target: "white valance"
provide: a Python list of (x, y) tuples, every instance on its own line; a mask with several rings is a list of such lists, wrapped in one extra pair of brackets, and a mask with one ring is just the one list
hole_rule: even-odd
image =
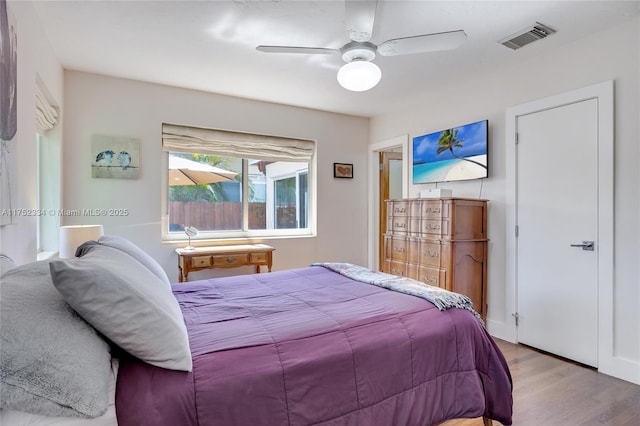
[(311, 160), (314, 150), (314, 141), (308, 140), (255, 134), (222, 130), (167, 124), (163, 124), (163, 151), (171, 151), (197, 153), (270, 161), (292, 161), (307, 162)]
[(58, 113), (55, 108), (47, 100), (44, 94), (37, 83), (36, 86), (36, 122), (37, 132), (44, 133), (54, 127), (58, 120)]

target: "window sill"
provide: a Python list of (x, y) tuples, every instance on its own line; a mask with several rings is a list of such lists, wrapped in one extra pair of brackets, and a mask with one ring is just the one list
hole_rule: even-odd
[[(318, 235), (312, 234), (306, 234), (302, 235), (297, 235), (258, 237), (253, 238), (249, 237), (210, 238), (191, 239), (191, 245), (196, 246), (202, 246), (204, 245), (209, 246), (233, 244), (256, 244), (263, 243), (270, 240), (287, 239), (314, 238)], [(174, 245), (183, 245), (188, 243), (188, 239), (163, 239), (161, 244)]]
[(38, 261), (45, 260), (53, 259), (58, 257), (58, 252), (56, 251), (42, 251), (37, 253), (37, 259)]

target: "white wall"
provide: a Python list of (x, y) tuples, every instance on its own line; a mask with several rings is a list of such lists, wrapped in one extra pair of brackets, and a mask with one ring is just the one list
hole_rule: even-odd
[[(640, 274), (637, 265), (640, 254), (639, 232), (640, 226), (638, 181), (638, 165), (640, 160), (639, 101), (640, 80), (639, 51), (640, 19), (636, 19), (584, 39), (544, 53), (532, 60), (505, 67), (473, 70), (446, 85), (440, 84), (436, 87), (424, 86), (424, 101), (409, 108), (373, 118), (371, 122), (370, 145), (408, 132), (412, 137), (449, 127), (488, 118), (490, 125), (490, 178), (480, 181), (441, 184), (440, 187), (452, 188), (455, 196), (485, 197), (490, 200), (488, 222), (489, 239), (488, 302), (488, 323), (490, 331), (495, 332), (512, 325), (510, 301), (506, 300), (505, 250), (506, 232), (511, 232), (505, 228), (505, 189), (506, 185), (505, 130), (505, 111), (508, 107), (611, 79), (615, 81), (615, 283), (614, 353), (619, 357), (637, 363), (640, 370), (640, 318), (638, 310)], [(411, 197), (429, 185), (412, 185), (410, 189)]]
[[(64, 128), (65, 140), (63, 148), (63, 209), (129, 208), (130, 214), (125, 217), (63, 217), (63, 224), (104, 224), (105, 233), (126, 236), (148, 252), (161, 263), (173, 281), (177, 281), (177, 256), (172, 249), (186, 244), (162, 244), (161, 239), (161, 210), (163, 153), (161, 149), (161, 126), (163, 122), (312, 139), (317, 140), (318, 212), (317, 237), (264, 240), (276, 248), (273, 270), (308, 266), (311, 262), (338, 260), (361, 264), (366, 264), (366, 196), (367, 181), (365, 172), (368, 137), (368, 119), (224, 96), (177, 88), (65, 70), (64, 92), (66, 113)], [(139, 180), (102, 179), (92, 178), (90, 147), (92, 134), (123, 136), (140, 139), (141, 166)], [(332, 162), (354, 163), (355, 179), (333, 179)], [(189, 279), (243, 272), (236, 270), (216, 270), (190, 275)]]
[[(63, 98), (63, 71), (50, 46), (48, 40), (40, 29), (33, 5), (29, 3), (12, 1), (7, 4), (8, 13), (14, 16), (16, 22), (18, 51), (17, 52), (17, 114), (18, 124), (16, 140), (17, 165), (16, 169), (17, 189), (13, 202), (12, 209), (36, 209), (36, 137), (35, 114), (35, 95), (36, 79), (39, 78), (45, 85), (53, 105), (61, 108), (60, 123), (49, 132), (48, 137), (56, 143), (61, 143), (62, 123), (64, 117)], [(18, 265), (36, 260), (36, 216), (17, 216), (13, 224), (0, 227), (0, 252), (10, 256)]]

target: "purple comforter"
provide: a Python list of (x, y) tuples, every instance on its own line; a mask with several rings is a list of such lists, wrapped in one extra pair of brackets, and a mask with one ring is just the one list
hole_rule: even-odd
[(174, 285), (174, 292), (182, 309), (189, 334), (194, 367), (191, 373), (166, 370), (131, 359), (122, 359), (117, 383), (116, 406), (119, 426), (177, 426), (382, 425), (430, 425), (451, 418), (486, 416), (510, 426), (512, 411), (511, 377), (506, 362), (492, 339), (470, 311), (453, 309), (441, 312), (426, 300), (355, 281), (319, 266), (287, 271), (223, 278)]

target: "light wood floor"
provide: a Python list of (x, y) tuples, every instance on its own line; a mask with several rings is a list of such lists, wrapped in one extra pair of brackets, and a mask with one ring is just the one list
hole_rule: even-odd
[[(593, 369), (552, 356), (522, 345), (516, 345), (496, 339), (509, 365), (514, 385), (513, 395), (514, 403), (513, 426), (591, 426), (596, 425), (629, 426), (640, 425), (640, 386), (601, 374)], [(440, 426), (482, 426), (482, 418), (469, 420), (453, 420), (444, 423)], [(493, 421), (494, 426), (500, 426), (499, 422)]]

